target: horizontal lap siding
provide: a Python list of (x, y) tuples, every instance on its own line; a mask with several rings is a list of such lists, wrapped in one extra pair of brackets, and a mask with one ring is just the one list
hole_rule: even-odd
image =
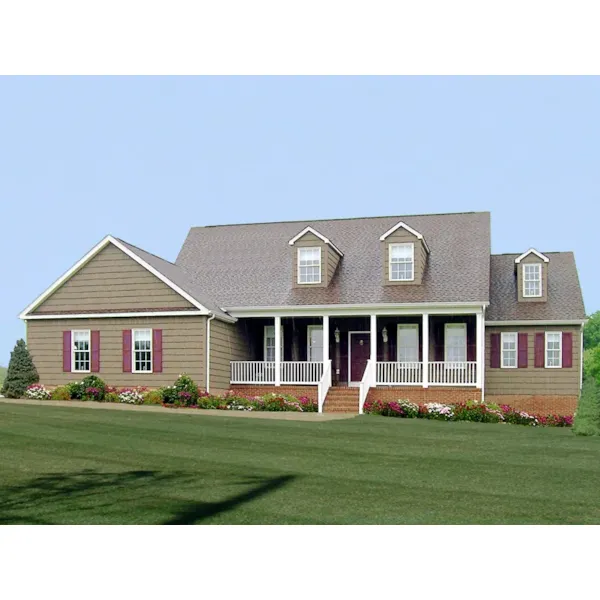
[(210, 392), (215, 393), (226, 392), (230, 386), (230, 362), (237, 360), (250, 360), (250, 350), (243, 322), (238, 322), (233, 324), (213, 319), (210, 324)]
[(115, 246), (110, 243), (86, 265), (39, 306), (33, 313), (51, 313), (55, 311), (71, 311), (75, 313), (82, 311), (121, 309), (125, 310), (138, 309), (180, 308), (185, 310), (194, 306)]
[[(96, 373), (108, 384), (115, 386), (137, 386), (158, 387), (172, 384), (180, 373), (186, 372), (203, 388), (204, 384), (206, 316), (175, 316), (173, 317), (160, 317), (80, 319), (34, 320), (28, 322), (27, 333), (28, 346), (39, 374), (41, 383), (52, 386), (79, 380), (86, 374), (74, 373), (63, 373), (62, 368), (62, 334), (64, 330), (85, 329), (100, 331), (100, 372)], [(122, 330), (135, 328), (163, 329), (163, 373), (122, 373)]]
[[(575, 396), (579, 394), (580, 378), (580, 359), (581, 331), (579, 327), (562, 327), (558, 326), (540, 327), (529, 326), (515, 327), (486, 327), (486, 354), (485, 385), (486, 397), (490, 395), (532, 395)], [(534, 357), (535, 333), (543, 333), (547, 331), (554, 331), (571, 332), (573, 336), (573, 366), (569, 368), (552, 369), (536, 368)], [(491, 345), (491, 333), (514, 332), (528, 334), (528, 368), (503, 369), (490, 367)]]

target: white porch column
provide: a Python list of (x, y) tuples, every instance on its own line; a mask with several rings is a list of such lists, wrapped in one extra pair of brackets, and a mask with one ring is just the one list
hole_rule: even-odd
[(481, 312), (476, 314), (476, 387), (482, 389), (483, 387), (484, 361), (484, 350), (485, 346), (484, 337), (484, 324), (483, 313)]
[(377, 315), (370, 315), (370, 359), (373, 364), (377, 361)]
[(329, 316), (324, 314), (323, 319), (323, 369), (325, 370), (326, 365), (329, 360)]
[(281, 343), (281, 316), (275, 316), (274, 319), (275, 348), (275, 385), (280, 387), (281, 383), (281, 356), (282, 352)]
[(427, 388), (429, 384), (429, 314), (422, 314), (422, 373), (423, 371), (422, 380), (422, 384), (423, 388)]

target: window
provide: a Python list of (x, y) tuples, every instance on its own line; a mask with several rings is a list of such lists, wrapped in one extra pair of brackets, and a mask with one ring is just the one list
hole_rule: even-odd
[(561, 368), (562, 364), (562, 332), (546, 332), (545, 337), (545, 345), (546, 349), (545, 356), (545, 364), (546, 368)]
[(90, 372), (90, 330), (84, 330), (82, 331), (72, 331), (72, 372)]
[(308, 361), (315, 362), (323, 362), (323, 326), (314, 326), (308, 325), (308, 344), (307, 353)]
[(419, 328), (417, 324), (400, 325), (400, 323), (397, 328), (397, 362), (418, 362), (419, 358)]
[(152, 329), (133, 329), (133, 372), (152, 372)]
[(501, 333), (501, 368), (517, 368), (517, 333)]
[(461, 323), (457, 324), (445, 324), (445, 362), (466, 362), (467, 349), (466, 328), (466, 323)]
[(542, 297), (542, 284), (541, 280), (542, 268), (542, 264), (527, 264), (523, 264), (523, 297)]
[(301, 284), (321, 283), (321, 247), (311, 247), (307, 248), (298, 248), (298, 283)]
[[(275, 362), (275, 326), (264, 326), (264, 360), (268, 362)], [(281, 360), (283, 360), (283, 326), (281, 329)]]
[(389, 249), (389, 277), (391, 281), (410, 281), (414, 280), (414, 243), (402, 243), (400, 244), (390, 244)]

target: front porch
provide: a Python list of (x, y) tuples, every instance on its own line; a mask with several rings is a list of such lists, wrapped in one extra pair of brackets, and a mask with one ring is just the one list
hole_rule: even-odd
[(359, 388), (359, 409), (361, 411), (369, 389), (401, 386), (426, 388), (430, 386), (472, 388), (481, 388), (483, 373), (483, 313), (449, 314), (387, 315), (249, 318), (239, 319), (247, 341), (247, 360), (231, 361), (231, 385), (298, 386), (318, 386), (317, 392), (320, 411), (330, 387), (343, 386)]

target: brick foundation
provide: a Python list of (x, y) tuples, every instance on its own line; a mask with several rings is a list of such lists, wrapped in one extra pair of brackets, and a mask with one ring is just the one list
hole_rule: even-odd
[(229, 389), (244, 396), (261, 396), (268, 393), (288, 394), (298, 397), (307, 397), (316, 402), (317, 401), (318, 389), (316, 385), (301, 385), (297, 386), (289, 385), (276, 386), (272, 385), (258, 385), (236, 384), (232, 384)]
[(576, 409), (578, 400), (578, 396), (538, 395), (486, 395), (485, 399), (487, 403), (505, 404), (519, 410), (523, 410), (531, 413), (543, 415), (551, 414), (568, 415), (573, 415)]
[(404, 400), (408, 400), (417, 404), (422, 403), (437, 402), (447, 404), (463, 402), (469, 400), (481, 400), (481, 390), (476, 388), (470, 387), (465, 388), (457, 387), (431, 387), (427, 388), (404, 386), (383, 387), (371, 388), (368, 393), (367, 400), (379, 400), (383, 401)]

